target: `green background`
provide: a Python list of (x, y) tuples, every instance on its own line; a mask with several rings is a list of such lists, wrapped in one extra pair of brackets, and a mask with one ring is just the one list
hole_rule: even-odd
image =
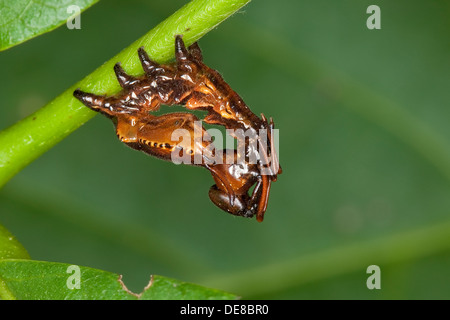
[[(450, 4), (445, 1), (280, 1), (256, 0), (200, 40), (205, 62), (222, 73), (227, 82), (242, 96), (254, 113), (273, 117), (280, 132), (280, 162), (284, 171), (272, 188), (268, 210), (263, 223), (228, 215), (214, 206), (207, 196), (213, 181), (209, 173), (202, 168), (179, 166), (152, 158), (128, 148), (116, 139), (111, 121), (98, 115), (15, 176), (0, 192), (0, 222), (18, 238), (34, 259), (78, 264), (122, 274), (129, 289), (139, 292), (147, 283), (150, 274), (158, 274), (233, 292), (245, 298), (290, 299), (411, 299), (450, 299), (450, 145), (449, 106), (450, 98), (449, 23)], [(81, 30), (69, 30), (64, 26), (52, 32), (0, 53), (1, 102), (0, 130), (11, 125), (39, 108), (153, 27), (180, 7), (185, 1), (109, 1), (99, 3), (81, 15)], [(367, 7), (375, 3), (381, 7), (381, 31), (366, 28)], [(366, 269), (371, 263), (381, 267), (381, 290), (368, 290)]]

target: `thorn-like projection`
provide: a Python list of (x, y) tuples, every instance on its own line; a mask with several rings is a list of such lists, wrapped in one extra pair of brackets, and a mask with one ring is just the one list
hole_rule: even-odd
[(178, 63), (182, 63), (188, 60), (189, 60), (189, 53), (186, 48), (181, 35), (176, 35), (175, 40), (175, 56)]
[(142, 65), (144, 72), (145, 70), (146, 75), (150, 77), (154, 75), (157, 70), (158, 70), (159, 64), (150, 59), (147, 53), (144, 48), (145, 47), (140, 47), (138, 50), (138, 55)]
[(127, 88), (131, 87), (136, 79), (133, 77), (127, 74), (121, 66), (120, 62), (119, 62), (114, 65), (114, 69), (117, 79), (119, 83), (122, 88)]
[(104, 96), (94, 95), (96, 94), (88, 93), (84, 92), (79, 89), (76, 89), (73, 94), (76, 98), (80, 100), (85, 105), (91, 109), (95, 111), (99, 111), (99, 110), (102, 106), (104, 102)]
[(188, 48), (191, 56), (192, 56), (193, 60), (194, 59), (198, 62), (202, 62), (203, 60), (202, 52), (197, 42), (195, 42)]

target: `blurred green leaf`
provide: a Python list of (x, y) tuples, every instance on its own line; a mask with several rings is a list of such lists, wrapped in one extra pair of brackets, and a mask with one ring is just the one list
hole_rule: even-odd
[(67, 9), (73, 5), (78, 6), (80, 12), (85, 10), (97, 2), (99, 0), (71, 0), (67, 1), (53, 0), (38, 1), (28, 0), (0, 0), (0, 51), (4, 50), (52, 30), (65, 23), (69, 17), (72, 17), (73, 11)]
[(77, 275), (75, 270), (71, 270), (70, 264), (25, 260), (4, 260), (0, 262), (0, 278), (4, 285), (0, 290), (0, 298), (16, 299), (21, 300), (52, 300), (75, 299), (135, 299), (135, 296), (127, 292), (123, 287), (119, 280), (119, 276), (109, 272), (83, 267), (79, 267), (79, 290), (76, 286)]
[(7, 259), (29, 259), (29, 254), (22, 245), (7, 229), (0, 225), (0, 260)]
[(128, 290), (119, 275), (106, 271), (64, 263), (23, 260), (2, 260), (0, 264), (0, 298), (4, 299), (35, 300), (119, 300), (154, 299), (158, 300), (171, 299), (236, 299), (236, 296), (220, 291), (178, 281), (160, 276), (154, 276), (141, 295)]
[(206, 288), (195, 284), (183, 282), (177, 280), (159, 276), (153, 276), (150, 283), (150, 287), (144, 291), (140, 297), (140, 299), (151, 300), (202, 300), (206, 299), (211, 300), (225, 300), (235, 299), (239, 298), (235, 295), (214, 289)]
[(327, 251), (322, 251), (303, 256), (289, 261), (283, 261), (248, 270), (239, 271), (234, 274), (229, 273), (224, 276), (214, 275), (206, 282), (222, 288), (232, 288), (246, 296), (260, 296), (269, 295), (274, 292), (281, 291), (297, 286), (343, 274), (348, 274), (358, 270), (362, 271), (375, 261), (384, 267), (388, 265), (418, 259), (450, 250), (450, 220), (431, 226), (427, 226), (378, 239), (340, 247), (336, 247)]

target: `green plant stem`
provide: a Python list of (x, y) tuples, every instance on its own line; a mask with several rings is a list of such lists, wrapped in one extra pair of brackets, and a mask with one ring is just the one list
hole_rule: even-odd
[(96, 114), (84, 106), (71, 95), (76, 88), (99, 94), (112, 94), (118, 92), (120, 88), (113, 73), (113, 66), (116, 62), (120, 61), (127, 72), (131, 74), (141, 74), (142, 71), (137, 54), (138, 47), (144, 46), (150, 57), (159, 62), (166, 62), (174, 56), (174, 35), (183, 34), (184, 41), (188, 45), (194, 42), (245, 5), (251, 0), (193, 0), (187, 4), (146, 34), (119, 53), (82, 80), (72, 86), (52, 101), (33, 114), (10, 127), (0, 132), (0, 187), (27, 165), (59, 142)]

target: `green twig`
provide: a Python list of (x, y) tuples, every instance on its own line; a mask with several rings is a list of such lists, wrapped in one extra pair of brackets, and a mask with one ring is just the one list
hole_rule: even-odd
[(102, 94), (111, 94), (119, 91), (119, 87), (113, 73), (113, 66), (116, 62), (120, 61), (126, 71), (132, 74), (143, 73), (136, 52), (139, 47), (144, 46), (151, 58), (161, 63), (167, 61), (173, 57), (174, 35), (183, 33), (183, 38), (187, 45), (192, 44), (251, 0), (193, 0), (187, 4), (142, 37), (129, 46), (82, 80), (72, 86), (48, 104), (33, 114), (1, 132), (0, 137), (0, 187), (23, 168), (59, 142), (69, 134), (93, 117), (95, 113), (82, 105), (72, 94), (77, 87), (87, 91)]

